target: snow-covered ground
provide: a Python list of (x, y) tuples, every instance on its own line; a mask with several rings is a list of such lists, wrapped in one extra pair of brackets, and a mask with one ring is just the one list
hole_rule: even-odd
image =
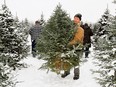
[(19, 81), (21, 83), (17, 83), (16, 86), (17, 87), (101, 87), (96, 81), (94, 78), (95, 74), (92, 74), (91, 69), (95, 69), (96, 68), (93, 63), (94, 59), (94, 54), (92, 50), (92, 49), (91, 47), (91, 52), (89, 56), (89, 57), (86, 62), (82, 63), (81, 62), (80, 69), (80, 78), (77, 80), (73, 80), (73, 75), (74, 75), (73, 71), (74, 69), (71, 70), (71, 74), (64, 78), (61, 78), (61, 76), (56, 74), (56, 73), (49, 71), (48, 74), (46, 70), (39, 70), (39, 68), (44, 61), (42, 60), (38, 60), (37, 58), (33, 58), (30, 54), (23, 62), (24, 62), (28, 64), (28, 68), (24, 68), (16, 72), (17, 76), (16, 78), (18, 82)]

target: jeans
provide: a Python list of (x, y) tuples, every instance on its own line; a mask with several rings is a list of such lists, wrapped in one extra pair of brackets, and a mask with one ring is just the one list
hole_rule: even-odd
[(86, 44), (84, 50), (85, 54), (85, 58), (87, 58), (90, 52), (89, 49), (91, 46), (91, 44), (87, 44), (87, 46)]
[(34, 58), (36, 55), (36, 41), (34, 39), (32, 42), (32, 54)]

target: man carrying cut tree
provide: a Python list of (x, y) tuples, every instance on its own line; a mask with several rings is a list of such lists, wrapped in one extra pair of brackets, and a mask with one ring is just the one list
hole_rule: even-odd
[[(82, 57), (82, 52), (81, 54), (82, 50), (82, 47), (81, 46), (83, 45), (84, 31), (82, 27), (80, 26), (81, 24), (80, 25), (82, 15), (80, 14), (76, 14), (74, 17), (74, 21), (75, 25), (74, 30), (74, 34), (73, 38), (68, 44), (69, 47), (74, 47), (72, 46), (77, 47), (78, 47), (76, 51), (76, 53), (80, 59), (81, 55)], [(74, 75), (73, 79), (75, 80), (79, 79), (79, 72), (80, 74), (79, 67), (79, 63), (78, 65), (74, 67)], [(70, 70), (68, 70), (64, 72), (65, 73), (60, 76), (63, 78), (64, 78), (68, 75), (70, 74)]]

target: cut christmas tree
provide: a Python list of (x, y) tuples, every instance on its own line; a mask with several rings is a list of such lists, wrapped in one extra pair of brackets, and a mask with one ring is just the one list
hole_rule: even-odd
[(55, 72), (59, 74), (61, 72), (59, 71), (65, 70), (63, 71), (70, 69), (76, 65), (79, 65), (79, 54), (77, 54), (78, 52), (76, 54), (75, 48), (74, 50), (72, 46), (71, 48), (67, 46), (70, 40), (72, 39), (74, 31), (73, 30), (73, 23), (69, 16), (66, 12), (67, 11), (62, 10), (61, 5), (59, 4), (54, 11), (53, 15), (50, 18), (46, 24), (39, 39), (38, 38), (38, 43), (37, 48), (39, 55), (41, 55), (40, 59), (42, 59), (46, 60), (46, 63), (43, 64), (41, 68), (48, 69)]

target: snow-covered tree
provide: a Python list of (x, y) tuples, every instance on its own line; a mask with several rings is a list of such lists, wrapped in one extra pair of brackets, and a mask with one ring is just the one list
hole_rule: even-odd
[(8, 75), (9, 72), (9, 75), (11, 71), (16, 69), (17, 68), (22, 66), (23, 64), (19, 62), (27, 56), (28, 49), (27, 42), (27, 38), (25, 37), (23, 32), (24, 32), (18, 21), (14, 19), (11, 13), (6, 5), (2, 5), (2, 9), (0, 9), (0, 86), (3, 87), (8, 87), (6, 86), (7, 84), (8, 86), (9, 87), (11, 87), (9, 82), (8, 80), (10, 79)]
[(40, 20), (40, 23), (43, 27), (45, 25), (44, 14), (42, 12)]
[(95, 47), (95, 51), (96, 55), (95, 57), (100, 61), (96, 63), (98, 64), (100, 68), (97, 72), (100, 73), (100, 77), (98, 79), (100, 84), (104, 87), (115, 87), (116, 85), (116, 16), (109, 16), (103, 15), (108, 18), (110, 18), (106, 21), (108, 22), (103, 22), (103, 30), (101, 31), (105, 30), (105, 33), (99, 37), (95, 45), (94, 45)]
[(107, 8), (106, 11), (104, 13), (98, 22), (99, 23), (96, 23), (94, 28), (95, 38), (94, 36), (96, 43), (98, 39), (102, 36), (104, 36), (107, 32), (107, 30), (106, 30), (109, 25), (109, 21), (113, 20), (111, 19), (111, 15), (109, 10), (107, 6)]
[(23, 19), (22, 23), (21, 21), (20, 24), (24, 31), (25, 36), (27, 36), (27, 38), (29, 34), (29, 30), (30, 28), (33, 24), (29, 22), (29, 21), (26, 17), (24, 21)]
[[(79, 60), (77, 56), (74, 52), (74, 50), (70, 51), (70, 50), (67, 46), (67, 45), (71, 39), (73, 35), (74, 31), (73, 33), (73, 29), (72, 27), (73, 23), (69, 16), (66, 12), (67, 11), (62, 10), (61, 5), (59, 4), (54, 11), (54, 12), (51, 17), (46, 24), (45, 28), (42, 31), (42, 33), (38, 41), (38, 45), (37, 47), (39, 54), (43, 54), (47, 56), (45, 56), (40, 58), (41, 59), (45, 59), (46, 61), (45, 65), (44, 63), (42, 67), (43, 68), (49, 69), (58, 73), (62, 70), (63, 70), (73, 67), (75, 63), (79, 63), (77, 61)], [(74, 58), (75, 57), (77, 58)]]

